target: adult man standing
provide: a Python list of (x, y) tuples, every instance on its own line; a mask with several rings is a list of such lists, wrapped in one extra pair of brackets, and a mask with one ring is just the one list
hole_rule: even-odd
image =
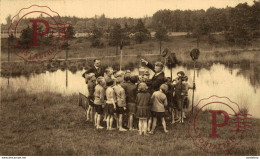
[(160, 87), (164, 82), (165, 84), (165, 75), (163, 69), (164, 66), (163, 65), (161, 62), (155, 62), (155, 65), (153, 65), (145, 60), (143, 59), (141, 59), (142, 64), (143, 63), (154, 72), (155, 72), (155, 73), (151, 80), (148, 84), (148, 86), (151, 91), (152, 94), (154, 91), (158, 91)]
[(98, 78), (100, 76), (104, 76), (104, 70), (105, 69), (101, 68), (101, 61), (97, 59), (94, 60), (94, 65), (92, 67), (82, 74), (82, 77), (85, 78), (87, 74), (92, 73), (94, 73), (96, 78)]

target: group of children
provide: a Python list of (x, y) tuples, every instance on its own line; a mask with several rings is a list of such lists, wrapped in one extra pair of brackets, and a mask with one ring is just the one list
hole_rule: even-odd
[[(127, 131), (126, 127), (131, 131), (138, 127), (140, 136), (141, 134), (147, 135), (147, 133), (153, 134), (157, 124), (157, 118), (161, 121), (165, 134), (167, 131), (165, 118), (168, 111), (171, 115), (172, 124), (178, 121), (183, 123), (183, 118), (185, 118), (185, 109), (187, 109), (189, 105), (188, 98), (188, 89), (195, 89), (195, 86), (191, 87), (187, 84), (188, 78), (183, 71), (177, 73), (177, 78), (172, 81), (171, 78), (166, 78), (165, 83), (161, 84), (159, 90), (149, 90), (149, 72), (145, 71), (142, 75), (138, 76), (132, 75), (130, 71), (123, 72), (119, 70), (116, 74), (110, 66), (105, 71), (104, 77), (101, 76), (96, 78), (94, 73), (87, 74), (86, 79), (88, 87), (88, 101), (89, 106), (86, 112), (87, 120), (89, 121), (93, 121), (96, 129), (104, 129), (101, 125), (101, 121), (106, 121), (106, 130), (115, 130), (116, 128), (120, 131)], [(138, 125), (134, 125), (134, 121), (135, 117), (139, 119)], [(123, 118), (126, 116), (127, 114), (127, 118)]]

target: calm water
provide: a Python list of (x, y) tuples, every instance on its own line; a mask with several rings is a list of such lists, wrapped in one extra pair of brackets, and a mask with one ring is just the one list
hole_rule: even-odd
[[(203, 69), (196, 70), (196, 86), (197, 88), (195, 92), (195, 103), (202, 98), (206, 98), (212, 95), (224, 96), (228, 97), (233, 101), (237, 103), (242, 107), (249, 107), (249, 113), (255, 117), (260, 118), (260, 105), (259, 107), (260, 99), (260, 94), (259, 79), (258, 70), (252, 69), (228, 68), (221, 64), (215, 64), (208, 69), (201, 68)], [(87, 88), (86, 90), (85, 79), (81, 75), (86, 70), (78, 71), (75, 73), (65, 70), (63, 71), (59, 70), (55, 72), (48, 72), (37, 75), (34, 75), (28, 78), (24, 77), (25, 76), (19, 77), (5, 78), (1, 78), (1, 87), (6, 87), (8, 84), (16, 89), (23, 88), (30, 92), (34, 92), (49, 91), (58, 92), (64, 94), (69, 94), (81, 92), (86, 94)], [(175, 79), (177, 71), (183, 70), (189, 78), (189, 83), (192, 83), (193, 75), (193, 70), (180, 66), (176, 67), (178, 68), (173, 68), (173, 76)], [(170, 71), (167, 67), (165, 70), (166, 76), (170, 76)], [(133, 74), (138, 74), (138, 70), (137, 68), (133, 70)], [(192, 91), (188, 92), (191, 99), (192, 94)], [(153, 75), (152, 71), (150, 76)]]

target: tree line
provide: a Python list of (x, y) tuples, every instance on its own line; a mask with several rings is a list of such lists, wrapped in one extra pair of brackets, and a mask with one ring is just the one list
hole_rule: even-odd
[[(199, 41), (201, 36), (207, 35), (211, 41), (212, 39), (211, 33), (221, 32), (224, 36), (226, 41), (231, 45), (250, 45), (250, 42), (255, 38), (260, 37), (260, 0), (257, 0), (251, 7), (246, 3), (241, 3), (234, 7), (228, 7), (219, 9), (212, 7), (206, 10), (168, 10), (166, 9), (157, 11), (152, 17), (144, 17), (139, 19), (131, 18), (107, 18), (104, 14), (100, 16), (96, 16), (92, 18), (82, 18), (66, 16), (65, 17), (61, 17), (63, 21), (71, 23), (73, 27), (73, 32), (86, 32), (91, 34), (90, 38), (92, 47), (104, 47), (104, 42), (102, 39), (106, 38), (110, 46), (119, 46), (122, 42), (125, 45), (129, 44), (131, 36), (135, 41), (137, 43), (141, 43), (151, 37), (150, 32), (156, 32), (155, 37), (160, 42), (167, 40), (167, 32), (187, 32), (188, 36), (195, 37)], [(29, 25), (26, 21), (19, 25)], [(29, 35), (28, 32), (20, 30), (23, 32)], [(11, 21), (7, 18), (7, 23)], [(2, 28), (5, 27), (2, 23)], [(29, 22), (29, 17), (27, 20)]]

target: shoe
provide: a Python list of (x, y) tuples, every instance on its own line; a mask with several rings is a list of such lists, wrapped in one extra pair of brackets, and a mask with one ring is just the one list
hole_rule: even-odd
[(148, 133), (144, 133), (144, 136), (150, 136)]
[(166, 130), (163, 132), (167, 133), (170, 131)]
[(122, 132), (128, 131), (126, 129), (122, 128), (118, 130)]
[(139, 132), (140, 137), (142, 134), (142, 132)]

